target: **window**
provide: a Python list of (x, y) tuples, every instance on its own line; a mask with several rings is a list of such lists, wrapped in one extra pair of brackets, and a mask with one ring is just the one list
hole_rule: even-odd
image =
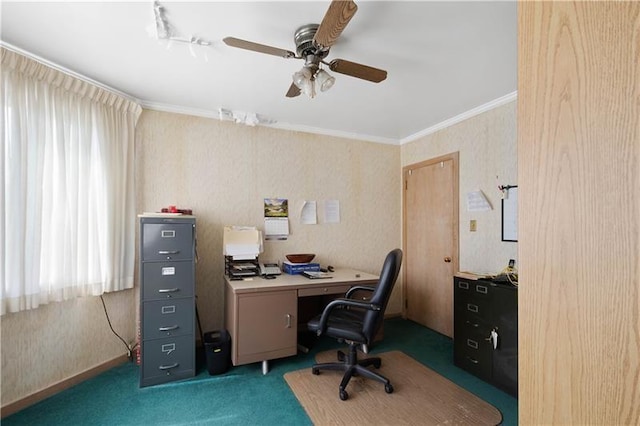
[(3, 152), (0, 173), (2, 195), (0, 233), (0, 280), (0, 314), (34, 308), (41, 304), (81, 296), (132, 288), (135, 251), (134, 148), (134, 131), (141, 109), (136, 103), (4, 48), (0, 48), (2, 56), (1, 97), (3, 129)]

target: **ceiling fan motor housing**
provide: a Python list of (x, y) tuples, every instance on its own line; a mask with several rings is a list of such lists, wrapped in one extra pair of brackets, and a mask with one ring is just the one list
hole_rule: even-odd
[(297, 55), (304, 58), (310, 55), (314, 55), (322, 59), (330, 52), (328, 48), (321, 50), (314, 42), (314, 37), (319, 27), (319, 24), (308, 24), (298, 28), (294, 35), (294, 43), (295, 41)]

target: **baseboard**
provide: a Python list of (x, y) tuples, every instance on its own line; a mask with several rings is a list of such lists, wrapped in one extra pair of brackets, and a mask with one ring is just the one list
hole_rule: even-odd
[(113, 359), (84, 371), (76, 375), (58, 382), (46, 388), (20, 399), (1, 407), (0, 412), (0, 418), (4, 418), (19, 411), (45, 399), (84, 381), (100, 374), (114, 367), (129, 362), (126, 353)]

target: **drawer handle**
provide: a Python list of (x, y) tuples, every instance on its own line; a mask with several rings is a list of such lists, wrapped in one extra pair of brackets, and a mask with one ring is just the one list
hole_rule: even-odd
[(179, 250), (162, 250), (158, 251), (158, 254), (163, 255), (174, 254), (178, 254), (179, 252)]
[(471, 362), (474, 364), (478, 364), (478, 360), (475, 359), (468, 356), (466, 358)]
[(476, 285), (476, 291), (480, 293), (487, 294), (488, 290), (489, 289), (485, 286), (480, 285)]
[(290, 314), (286, 314), (287, 323), (286, 324), (286, 328), (291, 328), (292, 322), (291, 323), (292, 317), (292, 315)]
[(458, 287), (462, 289), (469, 289), (469, 283), (465, 282), (458, 282)]
[(175, 325), (171, 326), (161, 327), (160, 326), (159, 331), (170, 331), (178, 329), (179, 327), (178, 325)]
[(477, 349), (478, 349), (478, 342), (475, 341), (470, 339), (467, 339), (467, 345), (472, 348)]
[(480, 325), (477, 323), (473, 323), (467, 320), (466, 321), (465, 320), (466, 324), (470, 325), (475, 328), (476, 328)]
[(168, 289), (159, 289), (158, 292), (161, 293), (169, 293), (178, 292), (179, 290), (179, 288), (172, 288)]
[(180, 365), (177, 363), (172, 363), (174, 364), (166, 365), (162, 365), (158, 367), (160, 371), (161, 370), (169, 370), (177, 367)]
[(477, 313), (479, 309), (477, 305), (468, 303), (470, 304), (467, 304), (467, 309), (472, 312)]

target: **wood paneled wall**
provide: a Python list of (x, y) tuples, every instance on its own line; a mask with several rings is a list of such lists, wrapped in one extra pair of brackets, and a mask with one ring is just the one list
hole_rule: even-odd
[(640, 2), (558, 2), (520, 2), (519, 7), (518, 149), (520, 287), (519, 292), (519, 412), (521, 424), (640, 424)]

